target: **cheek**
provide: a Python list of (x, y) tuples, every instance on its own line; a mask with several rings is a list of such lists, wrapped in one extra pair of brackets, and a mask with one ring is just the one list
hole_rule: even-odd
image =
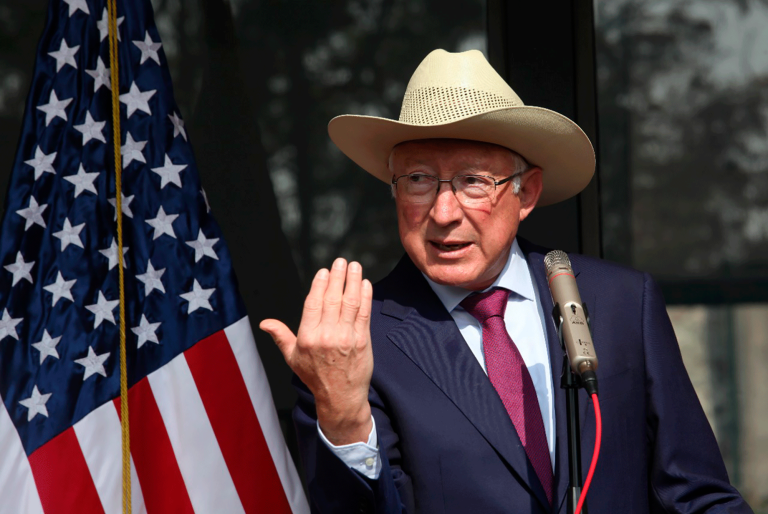
[(398, 205), (397, 211), (400, 236), (404, 239), (408, 236), (417, 234), (424, 231), (426, 225), (427, 215), (427, 210), (420, 206), (408, 205)]

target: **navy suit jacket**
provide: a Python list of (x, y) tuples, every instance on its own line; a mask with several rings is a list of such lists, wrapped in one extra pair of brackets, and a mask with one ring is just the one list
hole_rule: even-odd
[[(318, 439), (313, 397), (298, 379), (299, 400), (294, 414), (313, 512), (332, 513), (374, 512), (384, 514), (400, 512), (446, 513), (567, 513), (568, 461), (565, 395), (559, 384), (563, 355), (553, 323), (547, 318), (547, 336), (553, 374), (556, 418), (556, 453), (553, 506), (549, 503), (499, 397), (450, 316), (407, 254), (389, 276), (375, 286), (371, 328), (374, 368), (369, 398), (377, 429), (382, 466), (380, 478), (372, 481), (350, 469)], [(589, 307), (595, 348), (599, 359), (598, 373), (603, 424), (603, 444), (587, 503), (591, 514), (752, 512), (729, 482), (718, 447), (684, 367), (660, 291), (648, 275), (594, 258), (570, 255), (582, 299)], [(546, 250), (519, 239), (546, 313), (553, 311), (543, 263)], [(579, 400), (584, 477), (594, 448), (595, 422), (592, 404), (582, 389)]]

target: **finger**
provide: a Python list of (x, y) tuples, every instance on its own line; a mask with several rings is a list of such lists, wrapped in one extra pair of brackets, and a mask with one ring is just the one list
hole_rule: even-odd
[(343, 258), (337, 258), (334, 262), (331, 269), (328, 282), (328, 286), (323, 299), (322, 316), (322, 322), (334, 323), (338, 322), (346, 273), (347, 263)]
[(305, 299), (301, 321), (302, 328), (315, 328), (320, 322), (322, 313), (323, 299), (328, 285), (329, 275), (328, 270), (323, 268), (318, 271), (315, 276), (311, 285), (310, 291)]
[(362, 266), (356, 262), (351, 262), (347, 267), (346, 284), (343, 296), (340, 315), (340, 320), (345, 323), (354, 324), (360, 306), (361, 298)]
[(371, 316), (373, 291), (372, 286), (369, 280), (366, 279), (362, 281), (361, 288), (361, 301), (355, 322), (355, 329), (358, 334), (369, 333), (370, 331), (370, 322)]
[(291, 357), (296, 344), (296, 337), (286, 325), (280, 321), (275, 319), (266, 319), (261, 321), (259, 328), (269, 334), (275, 342), (289, 365), (291, 364)]

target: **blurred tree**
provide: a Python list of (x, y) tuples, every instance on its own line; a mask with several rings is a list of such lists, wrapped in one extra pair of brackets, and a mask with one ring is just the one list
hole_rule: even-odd
[(727, 81), (715, 74), (718, 54), (716, 19), (726, 4), (744, 11), (741, 16), (749, 16), (749, 9), (761, 9), (755, 2), (719, 2), (703, 0), (693, 3), (685, 1), (652, 2), (629, 0), (598, 3), (597, 45), (601, 134), (601, 176), (606, 256), (669, 278), (682, 276), (696, 277), (768, 275), (768, 153), (768, 73), (743, 75)]

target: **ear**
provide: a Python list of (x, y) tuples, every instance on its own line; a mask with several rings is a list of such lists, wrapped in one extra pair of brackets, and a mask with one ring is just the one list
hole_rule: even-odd
[(524, 220), (530, 213), (536, 205), (541, 194), (543, 186), (542, 177), (542, 170), (538, 167), (534, 167), (522, 175), (520, 190), (518, 196), (520, 203), (520, 221)]

